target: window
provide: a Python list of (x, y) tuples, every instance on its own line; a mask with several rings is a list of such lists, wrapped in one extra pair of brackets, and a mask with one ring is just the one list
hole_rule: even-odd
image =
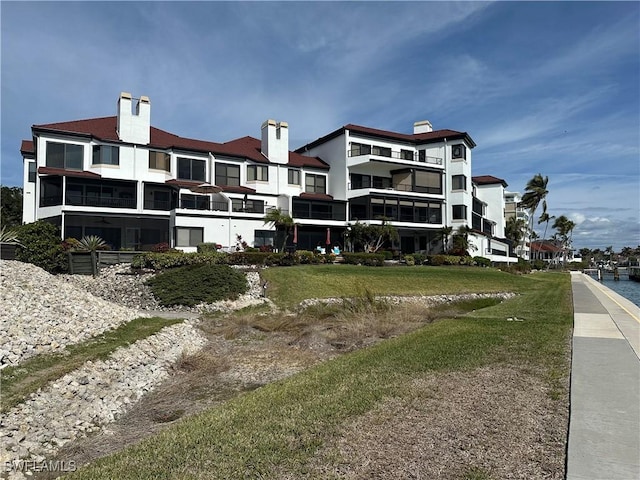
[(414, 174), (415, 192), (438, 194), (442, 194), (442, 174), (438, 172), (416, 170)]
[(181, 197), (181, 208), (188, 209), (205, 210), (209, 210), (209, 202), (210, 200), (208, 195), (204, 195), (182, 194)]
[(260, 213), (264, 213), (264, 200), (251, 200), (235, 199), (231, 199), (232, 207), (232, 212)]
[(101, 164), (104, 165), (119, 165), (119, 147), (114, 146), (94, 145), (93, 150), (92, 164), (95, 165)]
[(268, 166), (248, 165), (247, 168), (247, 181), (268, 181)]
[(391, 157), (391, 148), (386, 147), (374, 146), (373, 145), (371, 153), (375, 155), (389, 157)]
[(266, 230), (254, 230), (254, 247), (267, 246), (274, 246), (274, 238), (275, 232)]
[(401, 149), (400, 154), (400, 158), (404, 160), (414, 161), (414, 155), (413, 151), (409, 150)]
[(467, 218), (467, 206), (465, 205), (453, 205), (453, 219), (456, 220), (466, 220)]
[(300, 171), (295, 169), (288, 169), (288, 184), (291, 185), (300, 185)]
[(178, 177), (179, 179), (205, 182), (206, 172), (206, 161), (179, 157), (178, 160)]
[(46, 166), (55, 168), (59, 168), (79, 170), (83, 170), (83, 161), (84, 149), (82, 145), (78, 145), (52, 142), (47, 142), (46, 153)]
[(156, 151), (149, 151), (149, 169), (163, 170), (164, 171), (170, 172), (170, 156), (168, 153)]
[(466, 192), (466, 176), (464, 175), (456, 175), (452, 176), (452, 189), (455, 190), (465, 190)]
[(176, 227), (176, 246), (181, 247), (195, 247), (203, 242), (203, 228), (193, 227)]
[(418, 161), (421, 162), (426, 162), (426, 150), (419, 150), (418, 153)]
[(305, 192), (312, 193), (326, 194), (326, 177), (321, 175), (306, 174), (305, 179)]
[(457, 145), (454, 145), (450, 148), (452, 148), (452, 158), (455, 159), (466, 159), (466, 149), (465, 145), (461, 144)]
[(371, 154), (371, 146), (369, 145), (356, 143), (352, 143), (351, 145), (350, 156), (354, 156), (365, 155)]
[(356, 189), (371, 188), (371, 176), (367, 175), (357, 174), (351, 174), (351, 189)]
[(36, 179), (36, 163), (34, 162), (28, 162), (28, 182), (33, 183), (35, 183)]
[(385, 189), (392, 188), (392, 178), (385, 177), (373, 176), (372, 182), (373, 188), (381, 189)]
[(240, 186), (240, 166), (236, 165), (217, 163), (215, 166), (215, 184), (221, 186)]

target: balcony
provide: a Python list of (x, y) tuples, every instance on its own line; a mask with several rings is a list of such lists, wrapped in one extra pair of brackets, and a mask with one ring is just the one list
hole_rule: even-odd
[(67, 193), (65, 200), (65, 205), (76, 206), (105, 207), (108, 208), (121, 208), (136, 209), (136, 198), (117, 198), (109, 196), (82, 195), (78, 194)]
[(347, 152), (348, 156), (348, 166), (350, 167), (373, 161), (389, 161), (400, 164), (407, 165), (418, 163), (422, 163), (437, 166), (443, 166), (443, 158), (428, 156), (422, 152), (398, 151), (392, 150), (388, 148), (374, 148), (370, 150), (356, 149), (352, 149)]
[(179, 208), (184, 209), (194, 210), (215, 211), (221, 211), (228, 212), (228, 202), (212, 201), (207, 197), (200, 197), (196, 200), (192, 199), (187, 199), (183, 198), (180, 200), (180, 204)]

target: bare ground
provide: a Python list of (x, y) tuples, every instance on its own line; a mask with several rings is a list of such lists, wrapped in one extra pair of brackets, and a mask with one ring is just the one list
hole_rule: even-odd
[[(325, 439), (325, 446), (307, 466), (309, 478), (383, 479), (393, 478), (485, 480), (490, 479), (564, 479), (565, 446), (568, 417), (568, 400), (565, 394), (554, 400), (543, 381), (533, 373), (506, 365), (469, 371), (427, 375), (416, 379), (401, 398), (389, 398), (374, 410), (346, 425), (338, 436)], [(184, 358), (176, 365), (172, 376), (101, 433), (67, 444), (59, 453), (58, 458), (82, 465), (118, 451), (160, 431), (179, 419), (222, 403), (244, 392), (296, 373), (335, 356), (415, 328), (435, 318), (423, 312), (416, 317), (415, 311), (397, 331), (389, 330), (387, 323), (367, 328), (358, 321), (339, 328), (324, 328), (279, 318), (277, 326), (256, 317), (203, 322), (202, 327), (211, 341), (198, 355)], [(278, 478), (299, 478), (282, 471)]]

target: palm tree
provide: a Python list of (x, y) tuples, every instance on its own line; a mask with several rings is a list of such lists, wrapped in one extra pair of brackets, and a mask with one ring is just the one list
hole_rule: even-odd
[(557, 237), (561, 244), (563, 251), (563, 265), (567, 264), (566, 263), (566, 250), (571, 246), (571, 240), (572, 232), (576, 225), (573, 221), (569, 220), (565, 215), (561, 215), (553, 222), (555, 223), (551, 226), (555, 229), (557, 229)]
[(466, 225), (461, 225), (453, 236), (453, 240), (454, 254), (464, 256), (469, 256), (469, 250), (475, 250), (478, 248), (469, 242), (469, 235), (473, 230)]
[[(533, 232), (533, 224), (535, 213), (541, 202), (545, 213), (547, 209), (546, 201), (546, 197), (548, 193), (547, 187), (548, 181), (548, 176), (543, 177), (539, 172), (529, 180), (525, 188), (525, 192), (522, 198), (520, 205), (529, 210), (529, 231)], [(523, 238), (523, 250), (525, 240)]]
[(448, 253), (448, 246), (449, 236), (452, 232), (453, 231), (453, 227), (449, 226), (444, 226), (446, 227), (442, 227), (439, 231), (439, 235), (440, 233), (442, 243), (443, 253)]
[(505, 227), (505, 235), (507, 239), (511, 240), (514, 247), (517, 247), (520, 243), (524, 236), (524, 233), (527, 227), (526, 223), (524, 219), (513, 216), (508, 218)]
[(545, 222), (545, 228), (544, 233), (541, 240), (545, 240), (549, 222), (551, 219), (555, 219), (555, 216), (550, 216), (547, 211), (546, 208), (546, 202), (543, 202), (543, 211), (538, 220), (538, 224)]
[(265, 225), (268, 224), (275, 227), (276, 231), (276, 236), (278, 236), (278, 232), (280, 232), (282, 236), (282, 245), (279, 251), (284, 251), (287, 239), (291, 231), (294, 226), (294, 222), (291, 216), (283, 212), (281, 208), (276, 208), (268, 210), (263, 220)]

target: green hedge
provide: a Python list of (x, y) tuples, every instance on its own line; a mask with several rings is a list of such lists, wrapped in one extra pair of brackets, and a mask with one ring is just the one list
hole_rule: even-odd
[(469, 256), (443, 255), (428, 255), (426, 261), (427, 264), (435, 266), (450, 265), (473, 265), (474, 263), (473, 258)]
[(491, 260), (485, 257), (477, 256), (476, 256), (472, 258), (475, 264), (475, 265), (483, 267), (490, 267), (491, 265)]
[(353, 264), (357, 265), (359, 264), (369, 266), (384, 266), (385, 255), (377, 253), (348, 253), (346, 252), (341, 254), (345, 264)]
[(235, 299), (241, 294), (246, 292), (248, 288), (246, 277), (243, 273), (227, 265), (215, 264), (201, 264), (199, 265), (189, 265), (169, 270), (153, 277), (147, 281), (154, 295), (162, 305), (167, 306), (179, 305), (192, 306), (202, 303), (209, 303), (229, 299)]
[(179, 251), (177, 252), (167, 252), (163, 253), (155, 252), (148, 252), (135, 256), (132, 262), (132, 268), (147, 268), (156, 270), (160, 270), (190, 265), (203, 264), (222, 264), (229, 263), (228, 259), (229, 255), (223, 252), (189, 253)]

